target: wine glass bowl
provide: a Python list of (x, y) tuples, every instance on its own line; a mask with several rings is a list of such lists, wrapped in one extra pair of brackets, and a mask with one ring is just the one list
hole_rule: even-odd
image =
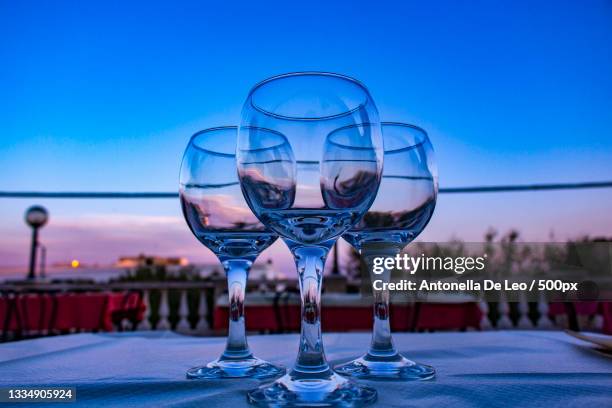
[[(290, 372), (273, 383), (248, 392), (249, 402), (263, 406), (358, 406), (375, 401), (377, 393), (374, 389), (356, 384), (334, 373), (326, 362), (321, 335), (320, 310), (321, 281), (327, 253), (337, 238), (357, 223), (375, 199), (382, 171), (382, 138), (376, 106), (364, 85), (351, 78), (331, 73), (305, 72), (277, 76), (257, 84), (250, 92), (243, 106), (236, 153), (238, 173), (245, 198), (256, 217), (283, 239), (293, 254), (296, 263), (302, 300), (301, 336), (296, 363)], [(262, 137), (261, 129), (271, 132)]]
[[(357, 222), (374, 200), (379, 182), (382, 163), (382, 139), (377, 110), (366, 88), (356, 80), (336, 74), (309, 72), (283, 75), (263, 81), (251, 90), (242, 111), (237, 150), (238, 170), (246, 199), (256, 216), (266, 225), (283, 237), (306, 244), (317, 244), (337, 237)], [(337, 129), (357, 124), (368, 124), (339, 135), (333, 133)], [(278, 132), (276, 137), (261, 137), (261, 128)]]
[[(342, 236), (359, 252), (372, 273), (372, 259), (383, 256), (393, 257), (421, 233), (431, 218), (435, 207), (438, 190), (438, 178), (433, 149), (426, 132), (417, 126), (400, 123), (382, 123), (384, 143), (384, 168), (377, 198), (360, 222)], [(421, 380), (429, 379), (435, 377), (435, 371), (432, 367), (414, 362), (401, 355), (395, 348), (392, 340), (389, 319), (389, 290), (373, 290), (373, 311), (374, 319), (371, 345), (367, 353), (363, 356), (347, 363), (334, 367), (337, 372), (347, 376), (366, 379)], [(386, 270), (375, 278), (389, 283), (390, 271)]]
[(237, 128), (229, 126), (209, 129), (196, 133), (190, 140), (184, 154), (180, 170), (179, 193), (182, 210), (186, 221), (191, 231), (201, 243), (213, 252), (222, 264), (227, 276), (230, 308), (229, 329), (226, 347), (220, 358), (204, 366), (192, 368), (187, 373), (188, 378), (199, 379), (238, 378), (242, 377), (267, 378), (279, 376), (284, 372), (283, 368), (277, 367), (254, 356), (248, 346), (245, 333), (244, 302), (246, 283), (250, 267), (260, 253), (268, 247), (277, 239), (277, 235), (265, 227), (252, 213), (244, 200), (236, 171), (235, 151)]
[(417, 237), (424, 229), (433, 215), (438, 193), (438, 176), (433, 147), (426, 132), (415, 125), (385, 121), (382, 125), (383, 131), (385, 166), (376, 199), (359, 223), (344, 234), (343, 238), (359, 251), (364, 244), (378, 242), (397, 245), (400, 250)]

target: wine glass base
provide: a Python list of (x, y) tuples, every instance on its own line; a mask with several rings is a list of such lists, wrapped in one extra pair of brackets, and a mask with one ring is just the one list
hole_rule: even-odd
[(248, 392), (247, 398), (250, 403), (262, 407), (361, 407), (373, 403), (377, 397), (377, 392), (373, 388), (357, 384), (332, 372), (324, 378), (300, 378), (290, 373), (285, 375), (274, 382)]
[(186, 375), (187, 379), (218, 379), (241, 378), (247, 378), (266, 379), (278, 377), (285, 373), (286, 369), (283, 367), (276, 366), (270, 363), (255, 357), (238, 360), (229, 360), (219, 359), (209, 363), (205, 366), (192, 368), (187, 371)]
[(414, 362), (398, 354), (391, 358), (379, 359), (369, 354), (344, 364), (334, 367), (334, 370), (339, 374), (355, 378), (377, 380), (377, 379), (386, 380), (412, 381), (427, 380), (431, 379), (435, 377), (435, 369), (430, 366)]

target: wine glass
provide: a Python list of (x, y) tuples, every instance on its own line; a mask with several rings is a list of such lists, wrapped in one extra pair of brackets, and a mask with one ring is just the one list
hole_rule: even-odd
[(183, 157), (180, 174), (180, 200), (184, 217), (192, 232), (201, 243), (213, 252), (224, 267), (227, 278), (229, 301), (229, 330), (225, 349), (219, 358), (201, 367), (196, 367), (187, 371), (187, 379), (208, 379), (249, 377), (256, 378), (269, 378), (282, 375), (286, 370), (253, 356), (247, 342), (245, 330), (244, 301), (247, 278), (252, 264), (261, 252), (269, 246), (277, 239), (277, 235), (262, 225), (252, 213), (244, 200), (237, 175), (235, 155), (237, 132), (237, 126), (229, 126), (207, 129), (194, 134), (190, 140)]
[[(360, 223), (344, 234), (343, 238), (359, 252), (367, 265), (373, 280), (372, 269), (373, 259), (377, 257), (394, 257), (424, 229), (433, 214), (438, 190), (437, 171), (432, 147), (426, 132), (422, 129), (412, 125), (400, 123), (382, 123), (385, 165), (377, 198)], [(389, 321), (389, 290), (373, 290), (373, 306), (374, 318), (372, 338), (370, 348), (364, 356), (334, 368), (338, 373), (358, 378), (375, 379), (420, 380), (433, 378), (436, 374), (433, 367), (413, 362), (400, 354), (393, 345)], [(377, 280), (388, 283), (390, 279), (390, 270), (385, 270), (381, 275), (375, 275)]]
[[(321, 336), (320, 303), (321, 284), (325, 261), (329, 250), (339, 236), (360, 220), (375, 198), (382, 169), (382, 139), (377, 110), (367, 89), (355, 79), (331, 73), (306, 72), (281, 75), (261, 82), (251, 90), (243, 107), (238, 138), (237, 162), (240, 181), (247, 202), (260, 221), (282, 237), (294, 256), (298, 272), (301, 296), (301, 335), (296, 363), (290, 372), (273, 383), (248, 392), (248, 398), (251, 403), (263, 406), (356, 406), (375, 401), (377, 393), (373, 388), (359, 385), (333, 372), (326, 360)], [(333, 132), (342, 127), (349, 127), (345, 132)]]

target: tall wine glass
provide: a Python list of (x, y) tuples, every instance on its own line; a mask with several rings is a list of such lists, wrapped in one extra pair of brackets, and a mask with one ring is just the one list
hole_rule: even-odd
[[(386, 282), (390, 281), (390, 270), (385, 270), (381, 275), (372, 275), (372, 263), (374, 258), (385, 256), (394, 257), (424, 229), (433, 214), (438, 191), (437, 172), (432, 146), (426, 132), (422, 129), (413, 125), (398, 123), (383, 123), (384, 155), (385, 165), (377, 198), (360, 223), (347, 232), (343, 236), (361, 255), (367, 265), (373, 278)], [(334, 368), (338, 373), (359, 378), (378, 379), (419, 380), (435, 377), (435, 371), (432, 367), (414, 362), (401, 355), (393, 345), (389, 321), (389, 290), (373, 290), (373, 304), (374, 318), (372, 338), (370, 348), (364, 356)]]
[[(366, 88), (360, 83), (348, 77), (329, 73), (296, 73), (278, 76), (261, 82), (252, 89), (243, 107), (238, 139), (237, 162), (243, 193), (255, 215), (267, 226), (282, 237), (295, 258), (301, 291), (301, 335), (296, 363), (290, 372), (273, 383), (248, 392), (249, 402), (264, 406), (355, 406), (374, 401), (377, 393), (373, 388), (358, 385), (334, 373), (326, 361), (321, 335), (320, 298), (323, 270), (328, 251), (340, 235), (358, 222), (375, 198), (382, 169), (382, 140), (377, 110)], [(352, 127), (344, 133), (333, 133), (337, 128)], [(274, 130), (279, 133), (261, 132), (261, 128)]]
[(247, 343), (245, 328), (244, 303), (246, 284), (250, 268), (257, 256), (277, 239), (277, 235), (263, 226), (252, 213), (244, 200), (237, 175), (235, 155), (237, 132), (237, 127), (217, 127), (197, 132), (190, 140), (183, 157), (180, 174), (180, 200), (185, 219), (191, 230), (198, 240), (215, 254), (225, 269), (227, 278), (229, 298), (229, 330), (225, 350), (219, 358), (202, 367), (196, 367), (187, 371), (187, 377), (191, 379), (209, 379), (251, 377), (256, 378), (269, 378), (281, 375), (285, 370), (253, 356)]

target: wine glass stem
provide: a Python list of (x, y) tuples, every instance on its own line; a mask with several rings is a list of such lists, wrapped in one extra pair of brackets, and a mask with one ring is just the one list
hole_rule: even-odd
[[(394, 346), (390, 326), (390, 301), (389, 303), (390, 294), (388, 289), (382, 290), (375, 290), (372, 287), (373, 293), (373, 329), (370, 349), (368, 353), (373, 356), (380, 357), (394, 356), (397, 352)], [(373, 273), (374, 258), (384, 256), (394, 256), (400, 251), (389, 251), (383, 254), (378, 251), (375, 255), (367, 252), (362, 253), (370, 273), (371, 281), (379, 280), (383, 283), (390, 283), (390, 270), (385, 267), (382, 273), (378, 274)]]
[(247, 260), (228, 260), (223, 262), (227, 278), (229, 301), (229, 326), (226, 347), (222, 357), (226, 359), (240, 359), (249, 358), (251, 354), (246, 337), (244, 307), (245, 292), (248, 275), (252, 262)]
[(293, 370), (294, 374), (319, 374), (331, 370), (325, 357), (321, 333), (321, 309), (320, 305), (321, 287), (325, 262), (329, 248), (321, 246), (294, 246), (290, 245), (295, 260), (299, 278), (301, 298), (301, 336), (297, 360)]

